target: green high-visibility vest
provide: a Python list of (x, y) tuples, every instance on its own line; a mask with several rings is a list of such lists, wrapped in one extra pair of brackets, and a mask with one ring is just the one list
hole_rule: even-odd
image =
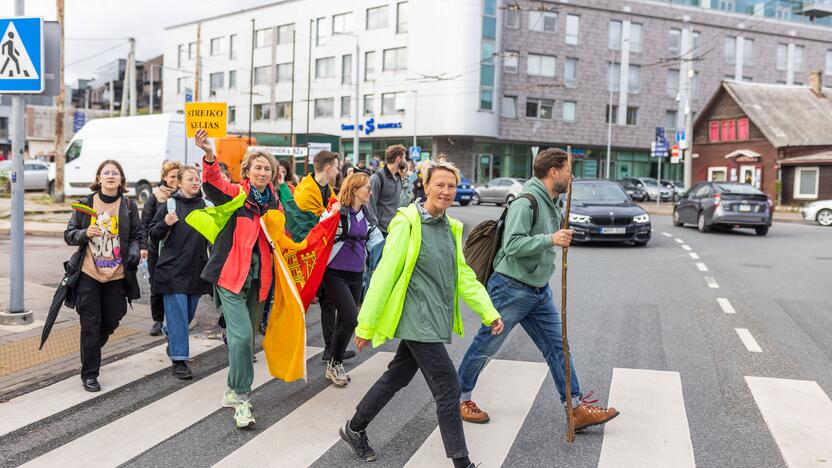
[(241, 186), (240, 193), (227, 203), (221, 205), (208, 207), (193, 211), (187, 215), (185, 219), (186, 223), (202, 235), (213, 245), (217, 236), (225, 226), (230, 218), (238, 209), (244, 205), (247, 195)]

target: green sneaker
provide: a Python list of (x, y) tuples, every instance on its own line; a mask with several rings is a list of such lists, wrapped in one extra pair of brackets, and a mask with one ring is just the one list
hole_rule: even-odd
[(224, 394), (222, 403), (222, 407), (232, 408), (236, 408), (236, 407), (240, 402), (239, 398), (236, 392), (231, 389), (227, 389)]
[(249, 401), (244, 401), (239, 403), (236, 407), (234, 417), (236, 427), (241, 429), (255, 424), (255, 420), (252, 414), (252, 407)]

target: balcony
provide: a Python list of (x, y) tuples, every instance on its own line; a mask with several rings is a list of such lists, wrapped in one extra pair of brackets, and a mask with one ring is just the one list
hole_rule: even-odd
[(812, 0), (804, 2), (802, 10), (802, 14), (809, 17), (818, 18), (826, 17), (832, 15), (832, 0)]

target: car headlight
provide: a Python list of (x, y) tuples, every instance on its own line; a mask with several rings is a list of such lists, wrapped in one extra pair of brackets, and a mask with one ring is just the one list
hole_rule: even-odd
[(633, 219), (634, 222), (639, 224), (648, 223), (650, 219), (648, 214), (646, 213), (644, 214), (635, 216)]
[(570, 214), (569, 217), (569, 222), (579, 224), (588, 224), (590, 221), (590, 216), (577, 214)]

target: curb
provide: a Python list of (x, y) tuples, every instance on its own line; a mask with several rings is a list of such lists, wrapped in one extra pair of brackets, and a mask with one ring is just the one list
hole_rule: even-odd
[[(24, 229), (24, 236), (44, 237), (61, 238), (63, 237), (63, 231), (46, 230), (32, 229)], [(10, 238), (10, 229), (0, 229), (0, 239), (7, 240)]]

